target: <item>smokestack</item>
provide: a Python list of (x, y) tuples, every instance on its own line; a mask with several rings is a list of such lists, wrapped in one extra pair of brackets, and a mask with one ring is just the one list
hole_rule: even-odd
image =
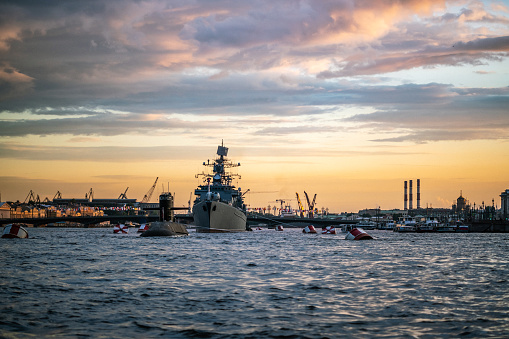
[(409, 181), (409, 209), (412, 210), (413, 208), (413, 202), (412, 185), (413, 187), (412, 182), (414, 181), (410, 180)]
[(407, 181), (404, 181), (404, 210), (405, 210), (409, 209), (407, 207), (408, 200), (407, 191)]
[(420, 196), (420, 179), (417, 179), (417, 209), (420, 209), (420, 199), (421, 201)]

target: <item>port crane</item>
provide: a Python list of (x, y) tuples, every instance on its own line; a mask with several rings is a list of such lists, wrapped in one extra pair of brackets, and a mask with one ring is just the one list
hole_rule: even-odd
[(144, 196), (141, 202), (142, 203), (148, 203), (150, 200), (156, 186), (158, 179), (158, 177), (156, 177), (155, 181), (151, 188), (149, 190)]
[(36, 198), (36, 196), (35, 194), (31, 189), (24, 201), (24, 204), (28, 203), (27, 202), (27, 200), (29, 204), (40, 204), (40, 198), (38, 194)]
[(126, 193), (129, 187), (127, 187), (125, 191), (123, 192), (125, 193), (121, 193), (117, 199), (128, 199), (126, 195)]
[(313, 199), (311, 203), (308, 196), (309, 195), (305, 192), (307, 191), (304, 191), (308, 205), (309, 210), (308, 212), (308, 216), (309, 218), (313, 218), (314, 216), (314, 208), (316, 197), (317, 194), (315, 194)]
[(296, 195), (298, 203), (299, 209), (299, 213), (301, 218), (304, 218), (304, 209), (302, 204), (298, 193), (296, 191)]

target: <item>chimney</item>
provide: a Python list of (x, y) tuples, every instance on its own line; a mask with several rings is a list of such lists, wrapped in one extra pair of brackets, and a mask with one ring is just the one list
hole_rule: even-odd
[(407, 207), (408, 200), (407, 191), (407, 181), (404, 181), (404, 210), (405, 210), (409, 209)]
[(413, 187), (412, 182), (414, 181), (410, 180), (409, 181), (409, 209), (412, 210), (413, 208), (413, 202), (412, 185)]
[(420, 196), (420, 179), (417, 179), (417, 209), (420, 209), (420, 199), (421, 201)]

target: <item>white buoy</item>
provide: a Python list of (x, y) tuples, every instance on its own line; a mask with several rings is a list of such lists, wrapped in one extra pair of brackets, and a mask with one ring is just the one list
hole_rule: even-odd
[(1, 238), (28, 238), (28, 232), (19, 224), (9, 224), (4, 227), (4, 229)]
[(363, 230), (358, 228), (354, 228), (349, 232), (348, 232), (345, 238), (347, 240), (368, 240), (373, 239), (372, 237)]
[(275, 229), (277, 231), (283, 231), (284, 229), (282, 225), (278, 225)]
[(336, 231), (334, 226), (327, 226), (322, 228), (322, 234), (336, 234)]
[(123, 224), (118, 224), (114, 226), (113, 231), (116, 234), (127, 234), (129, 230), (127, 225)]
[(308, 225), (310, 226), (306, 226), (303, 230), (303, 233), (314, 234), (318, 233), (317, 232), (314, 226), (312, 225)]

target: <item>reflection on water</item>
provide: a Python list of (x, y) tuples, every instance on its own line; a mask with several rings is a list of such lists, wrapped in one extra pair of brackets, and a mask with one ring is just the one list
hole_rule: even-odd
[(30, 239), (1, 239), (0, 337), (20, 335), (87, 337), (211, 337), (224, 338), (295, 337), (312, 338), (345, 336), (354, 337), (469, 337), (504, 336), (509, 332), (508, 253), (508, 234), (403, 234), (385, 231), (368, 231), (377, 239), (372, 241), (345, 241), (343, 235), (304, 234), (298, 229), (287, 229), (283, 232), (268, 230), (238, 234), (199, 234), (192, 232), (189, 237), (140, 238), (137, 234), (116, 235), (109, 229), (29, 229)]

